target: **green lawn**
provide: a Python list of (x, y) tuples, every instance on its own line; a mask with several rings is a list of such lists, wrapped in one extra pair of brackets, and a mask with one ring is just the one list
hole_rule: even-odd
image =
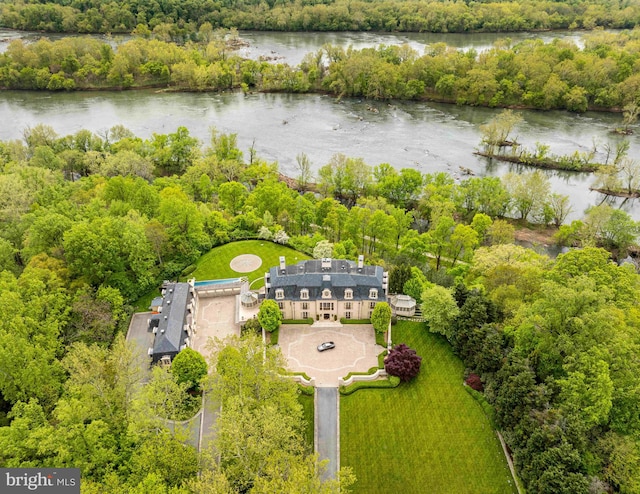
[[(196, 263), (197, 269), (187, 277), (194, 278), (198, 281), (217, 279), (236, 278), (245, 275), (249, 280), (251, 289), (258, 289), (264, 285), (264, 275), (270, 268), (279, 264), (279, 256), (285, 256), (287, 264), (294, 264), (302, 260), (311, 259), (307, 255), (285, 246), (262, 240), (245, 240), (222, 245), (213, 249), (199, 259)], [(239, 273), (230, 269), (230, 263), (232, 259), (241, 254), (253, 254), (259, 256), (262, 260), (262, 265), (255, 271), (248, 273)], [(160, 295), (159, 290), (155, 288), (134, 303), (135, 311), (147, 311), (153, 298)]]
[[(285, 246), (262, 240), (247, 240), (234, 242), (217, 247), (201, 257), (196, 263), (197, 269), (189, 276), (199, 280), (234, 278), (241, 276), (246, 276), (251, 284), (251, 289), (256, 289), (264, 286), (264, 275), (270, 268), (279, 264), (279, 256), (285, 256), (287, 265), (294, 264), (299, 261), (309, 259), (309, 256)], [(240, 273), (233, 271), (230, 267), (231, 260), (240, 254), (253, 254), (259, 256), (262, 260), (262, 265), (255, 271), (248, 273)]]
[(516, 492), (510, 472), (500, 444), (481, 408), (462, 386), (464, 365), (452, 352), (446, 340), (428, 332), (424, 324), (402, 321), (393, 328), (394, 343), (405, 343), (416, 350), (423, 359), (420, 375), (412, 383), (402, 383), (398, 388), (379, 390), (372, 389), (360, 390), (351, 396), (340, 396), (341, 466), (352, 466), (357, 479), (353, 492), (367, 494), (401, 492), (405, 494), (420, 493), (439, 494), (510, 494)]
[(314, 395), (298, 394), (298, 401), (302, 404), (304, 417), (306, 424), (304, 434), (305, 444), (310, 452), (314, 452)]
[(148, 311), (152, 301), (154, 298), (161, 295), (159, 288), (155, 288), (144, 295), (133, 304), (135, 312), (144, 312)]

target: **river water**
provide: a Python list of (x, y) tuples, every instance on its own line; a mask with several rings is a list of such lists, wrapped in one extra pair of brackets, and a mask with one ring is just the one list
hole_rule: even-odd
[(397, 45), (408, 44), (420, 54), (424, 53), (426, 47), (434, 43), (443, 42), (452, 47), (465, 51), (472, 49), (481, 52), (490, 49), (496, 41), (508, 38), (514, 43), (529, 39), (540, 39), (547, 43), (557, 38), (571, 41), (581, 48), (586, 31), (562, 31), (538, 32), (536, 33), (525, 32), (517, 33), (475, 33), (471, 34), (451, 33), (388, 33), (362, 32), (324, 32), (306, 33), (274, 32), (240, 32), (240, 37), (249, 43), (248, 47), (239, 50), (239, 54), (246, 58), (257, 59), (261, 57), (295, 65), (299, 64), (306, 53), (318, 51), (325, 44), (362, 49), (382, 45)]
[[(327, 163), (332, 155), (339, 152), (355, 157), (361, 157), (371, 166), (386, 162), (397, 168), (411, 167), (426, 173), (446, 171), (463, 180), (460, 167), (470, 168), (477, 176), (502, 175), (510, 171), (522, 171), (522, 167), (490, 161), (472, 154), (480, 140), (479, 126), (495, 116), (500, 110), (431, 103), (399, 102), (386, 103), (344, 99), (339, 102), (329, 96), (317, 95), (244, 94), (238, 93), (163, 93), (146, 91), (50, 93), (38, 92), (3, 91), (0, 95), (0, 140), (20, 139), (25, 128), (41, 122), (50, 125), (62, 136), (85, 128), (98, 133), (120, 123), (142, 137), (149, 137), (153, 133), (173, 133), (178, 126), (184, 126), (204, 143), (208, 143), (211, 126), (226, 133), (237, 133), (240, 147), (246, 152), (253, 145), (261, 158), (278, 162), (282, 173), (296, 176), (296, 155), (303, 152), (308, 155), (315, 170)], [(531, 147), (538, 141), (550, 145), (552, 154), (568, 154), (576, 150), (587, 151), (596, 142), (601, 150), (605, 142), (614, 147), (618, 138), (609, 131), (621, 122), (621, 115), (591, 112), (580, 115), (558, 111), (548, 112), (522, 111), (524, 120), (515, 133), (523, 145)], [(280, 53), (288, 45), (292, 51), (286, 58), (300, 57), (330, 40), (350, 43), (359, 38), (374, 45), (388, 38), (430, 39), (432, 35), (406, 34), (398, 35), (345, 33), (243, 33), (243, 37), (254, 36), (252, 46)], [(589, 191), (594, 176), (587, 174), (547, 171), (554, 191), (571, 196), (574, 211), (570, 218), (580, 218), (586, 208), (605, 200), (601, 194)], [(631, 213), (633, 217), (640, 220), (640, 208), (636, 202), (612, 198), (611, 203)], [(630, 157), (640, 156), (640, 141), (637, 136), (630, 136)], [(492, 35), (471, 35), (477, 46), (493, 44)], [(300, 41), (298, 49), (294, 47), (296, 38)], [(311, 36), (315, 41), (304, 44)], [(467, 35), (448, 35), (453, 38)]]
[[(528, 39), (540, 39), (546, 43), (556, 39), (568, 40), (579, 46), (583, 46), (583, 38), (589, 31), (577, 31), (560, 30), (544, 32), (493, 33), (388, 33), (366, 32), (263, 32), (241, 31), (238, 36), (249, 44), (237, 51), (239, 55), (246, 58), (257, 59), (262, 58), (298, 66), (305, 54), (319, 50), (326, 44), (360, 49), (384, 45), (398, 45), (407, 44), (421, 54), (427, 46), (441, 41), (452, 47), (465, 51), (472, 49), (481, 52), (490, 49), (496, 41), (510, 39), (513, 44)], [(44, 37), (53, 40), (59, 39), (66, 35), (54, 33), (37, 33), (0, 28), (0, 53), (5, 51), (12, 40), (21, 39), (28, 43)], [(108, 42), (113, 46), (131, 39), (130, 35), (103, 35), (97, 34), (90, 37)]]

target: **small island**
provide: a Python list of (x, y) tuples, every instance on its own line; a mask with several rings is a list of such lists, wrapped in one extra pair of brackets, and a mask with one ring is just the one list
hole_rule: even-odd
[[(595, 172), (608, 164), (593, 162), (597, 151), (595, 143), (589, 151), (583, 152), (577, 150), (573, 153), (568, 155), (561, 155), (549, 154), (549, 146), (541, 143), (536, 143), (534, 151), (530, 150), (519, 144), (515, 138), (510, 138), (511, 131), (522, 121), (522, 116), (510, 110), (505, 110), (486, 124), (480, 127), (482, 133), (481, 148), (473, 154), (493, 159), (540, 168), (558, 170), (582, 172)], [(611, 153), (609, 152), (607, 156), (607, 160)]]

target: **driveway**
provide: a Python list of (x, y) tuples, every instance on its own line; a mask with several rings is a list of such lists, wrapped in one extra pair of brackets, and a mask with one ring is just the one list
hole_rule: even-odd
[(148, 321), (152, 314), (151, 312), (145, 312), (141, 313), (137, 313), (133, 314), (130, 323), (126, 338), (129, 341), (134, 342), (138, 350), (144, 357), (148, 359), (148, 349), (153, 346), (154, 338), (154, 334), (149, 330)]
[(315, 438), (316, 451), (320, 460), (329, 459), (327, 467), (322, 476), (324, 481), (330, 478), (335, 478), (339, 467), (339, 453), (338, 442), (339, 432), (338, 415), (339, 411), (338, 404), (338, 388), (334, 387), (322, 387), (316, 389), (315, 412)]
[(149, 368), (151, 359), (148, 353), (149, 348), (153, 347), (154, 339), (154, 334), (149, 330), (148, 321), (152, 314), (151, 312), (145, 312), (143, 313), (136, 313), (132, 315), (128, 331), (126, 336), (126, 340), (134, 343), (137, 353), (142, 373), (141, 382), (146, 383), (149, 377)]
[[(290, 371), (306, 373), (310, 377), (316, 378), (316, 387), (337, 387), (339, 378), (344, 377), (350, 372), (365, 372), (378, 364), (377, 356), (385, 349), (376, 344), (374, 330), (370, 325), (345, 325), (340, 327), (332, 326), (327, 327), (303, 325), (281, 325), (278, 343), (284, 356), (287, 360)], [(324, 341), (334, 341), (336, 348), (322, 352), (317, 352), (317, 346)]]

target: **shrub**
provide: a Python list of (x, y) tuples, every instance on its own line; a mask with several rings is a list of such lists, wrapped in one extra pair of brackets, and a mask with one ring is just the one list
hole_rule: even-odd
[(380, 369), (376, 365), (375, 367), (371, 367), (367, 372), (357, 371), (349, 372), (344, 378), (344, 380), (348, 380), (351, 376), (353, 376), (372, 375)]
[(271, 240), (273, 237), (273, 233), (266, 226), (262, 226), (259, 231), (258, 234), (258, 238), (267, 240)]
[(298, 392), (301, 394), (309, 396), (313, 396), (315, 391), (313, 386), (306, 386), (299, 384), (298, 385)]
[(390, 376), (389, 378), (384, 380), (368, 381), (359, 381), (352, 384), (348, 386), (340, 386), (339, 392), (343, 395), (349, 395), (360, 389), (377, 388), (394, 388), (398, 386), (400, 382), (400, 378), (395, 376)]
[(483, 384), (480, 377), (476, 374), (472, 373), (466, 378), (465, 382), (468, 386), (476, 391), (481, 392), (483, 391)]
[(304, 372), (291, 372), (287, 374), (293, 376), (299, 376), (309, 381), (311, 380), (310, 376), (309, 376)]
[(253, 232), (245, 230), (239, 230), (237, 229), (230, 232), (229, 237), (231, 241), (245, 240), (249, 239), (253, 239), (257, 238), (257, 236), (255, 232)]
[(315, 246), (313, 250), (313, 255), (314, 259), (328, 258), (332, 257), (333, 249), (333, 244), (326, 240), (320, 240)]
[(464, 386), (464, 388), (480, 405), (485, 415), (488, 419), (494, 429), (499, 430), (498, 424), (497, 422), (495, 409), (490, 405), (483, 394), (473, 389), (469, 386)]
[(276, 345), (278, 344), (279, 336), (279, 328), (269, 333), (269, 341), (271, 345)]
[(408, 381), (419, 374), (422, 358), (417, 355), (416, 351), (403, 344), (399, 344), (391, 350), (385, 361), (385, 369), (389, 375), (398, 377), (403, 381)]
[(289, 239), (289, 237), (284, 230), (280, 230), (279, 231), (275, 233), (274, 238), (273, 237), (274, 242), (284, 245), (288, 243)]
[(253, 318), (246, 321), (245, 323), (241, 328), (241, 333), (243, 334), (248, 333), (260, 335), (262, 334), (262, 328), (258, 319), (257, 318)]
[(313, 320), (312, 318), (308, 318), (306, 319), (284, 319), (282, 320), (282, 324), (313, 324)]
[(185, 277), (189, 275), (194, 272), (197, 268), (198, 267), (194, 264), (192, 264), (188, 266), (182, 271), (181, 275)]
[(385, 365), (384, 364), (384, 360), (386, 357), (388, 353), (386, 349), (385, 351), (384, 351), (378, 355), (378, 368), (383, 369), (384, 369)]

